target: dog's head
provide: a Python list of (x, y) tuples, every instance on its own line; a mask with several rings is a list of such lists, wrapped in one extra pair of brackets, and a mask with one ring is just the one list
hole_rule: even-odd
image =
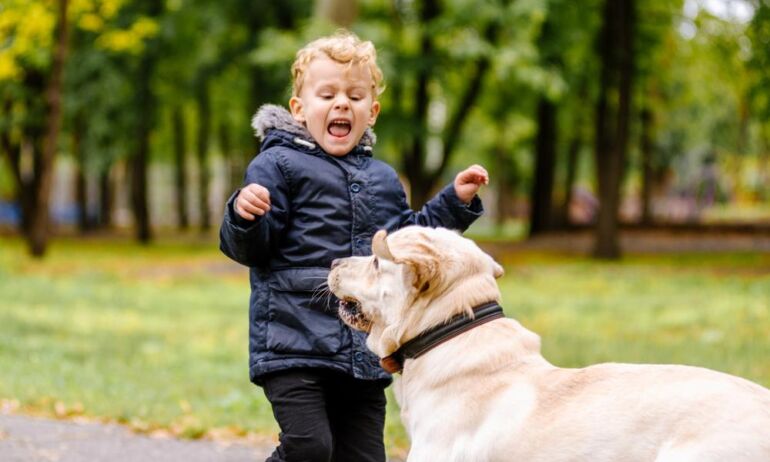
[(396, 351), (404, 343), (427, 329), (441, 324), (461, 313), (471, 313), (473, 307), (489, 301), (499, 301), (500, 295), (495, 279), (503, 274), (503, 268), (472, 241), (448, 229), (410, 226), (389, 235), (383, 230), (376, 233), (372, 242), (373, 256), (345, 258), (335, 261), (328, 278), (329, 288), (340, 300), (339, 315), (351, 327), (370, 333), (367, 340), (368, 347), (382, 358)]

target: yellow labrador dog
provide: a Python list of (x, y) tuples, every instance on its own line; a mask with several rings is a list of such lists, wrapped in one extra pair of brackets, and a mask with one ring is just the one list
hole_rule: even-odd
[(498, 305), (500, 294), (494, 279), (502, 275), (502, 268), (471, 241), (447, 229), (408, 227), (387, 236), (382, 230), (373, 237), (373, 256), (336, 260), (327, 280), (331, 290), (340, 300), (340, 317), (352, 327), (368, 332), (368, 347), (382, 358), (385, 369), (403, 372), (395, 387), (404, 422), (412, 440), (408, 460), (414, 462), (608, 461), (703, 462), (770, 461), (770, 391), (748, 380), (701, 368), (671, 365), (600, 364), (580, 369), (557, 368), (541, 356), (539, 337), (514, 320), (503, 316)]

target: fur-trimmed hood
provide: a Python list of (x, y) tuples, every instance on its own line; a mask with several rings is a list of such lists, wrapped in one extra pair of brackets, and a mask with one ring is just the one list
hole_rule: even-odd
[[(270, 131), (274, 129), (280, 130), (296, 136), (300, 140), (304, 142), (299, 144), (312, 144), (311, 149), (315, 148), (316, 143), (305, 126), (299, 123), (295, 120), (287, 109), (281, 106), (270, 104), (266, 104), (261, 106), (252, 119), (252, 126), (255, 131), (255, 135), (261, 140), (265, 140)], [(358, 144), (363, 147), (371, 149), (376, 142), (376, 136), (371, 128), (367, 128)]]

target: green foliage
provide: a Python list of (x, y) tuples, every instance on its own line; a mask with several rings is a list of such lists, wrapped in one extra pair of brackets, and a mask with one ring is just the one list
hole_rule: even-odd
[[(763, 120), (765, 125), (770, 121), (770, 74), (768, 70), (770, 66), (770, 5), (764, 1), (760, 1), (748, 29), (747, 35), (751, 42), (751, 57), (749, 61), (749, 65), (753, 73), (753, 80), (750, 94), (752, 98), (752, 105), (758, 116)], [(764, 148), (770, 150), (770, 145)]]
[[(379, 142), (376, 155), (404, 171), (404, 158), (414, 145), (426, 146), (423, 162), (428, 174), (440, 167), (453, 115), (469, 109), (443, 180), (448, 181), (456, 170), (474, 162), (498, 166), (492, 177), (520, 195), (529, 191), (537, 103), (543, 95), (556, 104), (558, 111), (558, 173), (563, 174), (565, 152), (575, 139), (582, 145), (578, 183), (591, 187), (594, 170), (586, 156), (593, 146), (595, 99), (598, 83), (597, 37), (603, 0), (446, 0), (433, 2), (437, 10), (423, 21), (428, 1), (357, 0), (358, 17), (350, 29), (376, 44), (388, 87), (382, 98), (382, 113), (375, 128)], [(143, 59), (154, 55), (155, 67), (148, 79), (159, 117), (151, 119), (152, 161), (171, 162), (174, 142), (169, 114), (176, 108), (183, 108), (191, 154), (203, 119), (211, 122), (210, 150), (237, 154), (234, 165), (242, 164), (258, 150), (249, 121), (261, 103), (286, 104), (289, 97), (291, 61), (300, 46), (337, 28), (314, 15), (314, 3), (306, 0), (266, 1), (226, 0), (215, 2), (200, 0), (72, 0), (70, 53), (65, 71), (63, 153), (70, 151), (77, 136), (88, 173), (98, 174), (137, 150), (137, 124), (152, 114), (137, 114), (138, 69)], [(655, 169), (660, 176), (676, 173), (674, 188), (687, 190), (700, 174), (704, 159), (716, 157), (719, 165), (732, 165), (734, 156), (742, 156), (747, 165), (764, 165), (754, 160), (770, 150), (769, 16), (767, 1), (750, 2), (756, 12), (749, 22), (714, 13), (707, 2), (655, 0), (637, 0), (635, 109), (644, 104), (656, 115), (653, 136)], [(16, 153), (23, 144), (38, 143), (46, 110), (42, 100), (50, 66), (54, 16), (52, 1), (7, 0), (0, 8), (0, 130)], [(761, 198), (768, 194), (761, 178), (746, 186), (738, 169), (724, 171), (723, 188), (729, 197), (741, 197), (741, 187)], [(465, 108), (461, 98), (481, 63), (488, 63), (477, 97)], [(417, 95), (421, 74), (427, 70), (427, 122), (420, 119)], [(202, 89), (209, 91), (208, 119), (199, 115)], [(629, 191), (633, 192), (640, 163), (632, 158)], [(631, 143), (637, 146), (640, 129), (636, 110)], [(422, 37), (430, 39), (431, 49), (423, 52)]]

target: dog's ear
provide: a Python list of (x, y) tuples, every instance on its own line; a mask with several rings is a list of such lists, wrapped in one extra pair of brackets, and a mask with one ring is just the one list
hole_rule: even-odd
[(372, 243), (372, 250), (373, 254), (380, 258), (388, 260), (400, 264), (405, 264), (409, 266), (414, 276), (413, 285), (421, 291), (429, 290), (432, 281), (436, 276), (438, 272), (438, 256), (436, 251), (430, 244), (421, 242), (415, 243), (414, 248), (410, 245), (407, 254), (399, 254), (396, 258), (391, 251), (387, 241), (387, 234), (386, 230), (380, 230), (373, 236)]
[(427, 238), (425, 241), (419, 241), (410, 243), (409, 252), (398, 257), (395, 261), (398, 263), (403, 263), (409, 266), (414, 276), (413, 284), (420, 292), (424, 292), (428, 290), (436, 283), (440, 273), (439, 267), (441, 258), (437, 250)]
[(421, 292), (424, 292), (430, 289), (438, 274), (438, 261), (433, 257), (420, 255), (402, 259), (402, 263), (407, 264), (411, 269), (414, 276), (413, 286)]
[(497, 279), (503, 276), (504, 274), (504, 268), (493, 259), (491, 259), (491, 261), (493, 269), (493, 274), (495, 279)]
[(383, 229), (376, 232), (372, 240), (372, 250), (373, 254), (380, 258), (387, 259), (385, 260), (396, 261), (392, 254), (388, 246), (386, 238), (387, 238), (387, 231)]

